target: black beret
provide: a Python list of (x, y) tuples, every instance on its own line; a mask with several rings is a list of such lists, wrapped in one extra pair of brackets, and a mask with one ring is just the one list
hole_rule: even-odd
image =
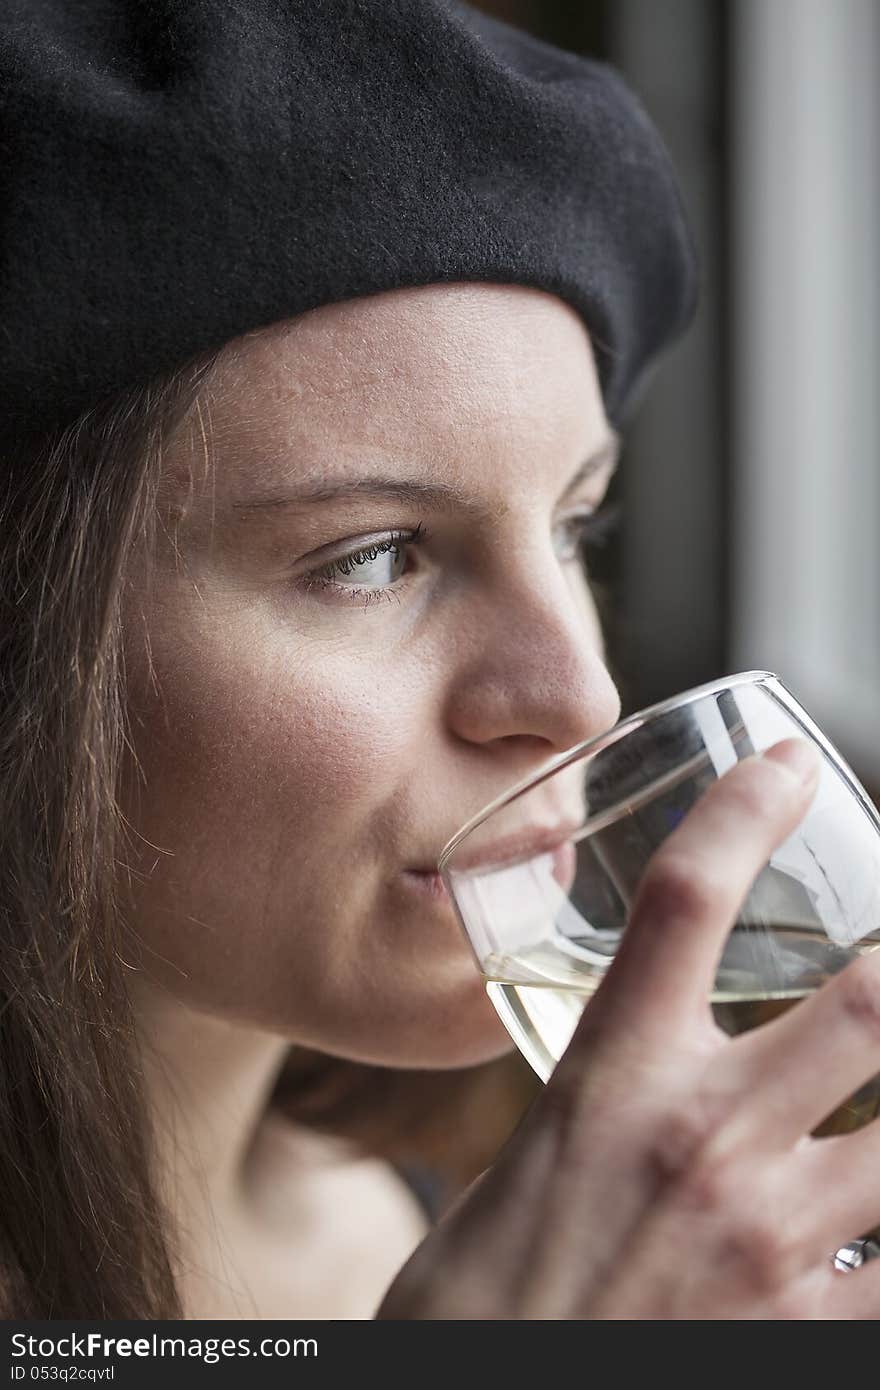
[(0, 427), (10, 438), (55, 429), (119, 388), (142, 381), (251, 330), (328, 303), (404, 286), (475, 280), (526, 284), (559, 295), (583, 316), (594, 346), (607, 413), (619, 421), (647, 362), (691, 316), (697, 289), (693, 249), (668, 157), (643, 110), (613, 69), (544, 43), (454, 0), (3, 0), (0, 12)]

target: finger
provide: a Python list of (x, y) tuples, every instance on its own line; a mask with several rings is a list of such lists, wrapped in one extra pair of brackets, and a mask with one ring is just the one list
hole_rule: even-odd
[(819, 1194), (816, 1199), (796, 1215), (800, 1224), (809, 1224), (809, 1248), (817, 1260), (858, 1238), (874, 1233), (874, 1239), (880, 1242), (880, 1185), (877, 1180), (880, 1169), (880, 1121), (874, 1121), (857, 1132), (838, 1137), (815, 1140), (801, 1154), (799, 1160), (799, 1182), (803, 1181), (804, 1189)]
[(774, 850), (793, 830), (805, 814), (815, 788), (820, 764), (819, 750), (802, 739), (787, 739), (761, 755), (746, 758), (711, 786), (653, 855), (639, 885), (623, 940), (599, 991), (578, 1026), (569, 1049), (577, 1051), (578, 1037), (589, 1037), (600, 1020), (602, 1029), (634, 1029), (644, 1040), (668, 1037), (706, 1013), (723, 944), (753, 881)]
[(872, 1320), (880, 1317), (880, 1259), (873, 1259), (857, 1270), (838, 1273), (829, 1279), (827, 1289), (822, 1298), (822, 1317), (831, 1320)]
[[(769, 1150), (789, 1145), (817, 1127), (859, 1089), (880, 1073), (880, 957), (867, 955), (852, 963), (808, 998), (798, 1002), (784, 1015), (735, 1040), (728, 1056), (738, 1075), (736, 1090), (749, 1100), (730, 1128), (730, 1140)], [(874, 1214), (880, 1220), (880, 1204)]]

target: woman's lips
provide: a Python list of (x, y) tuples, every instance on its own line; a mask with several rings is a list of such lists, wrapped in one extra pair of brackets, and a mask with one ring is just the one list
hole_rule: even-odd
[(411, 870), (405, 872), (404, 877), (415, 889), (430, 899), (439, 902), (443, 901), (448, 902), (449, 896), (440, 874), (436, 872)]
[(577, 872), (577, 852), (575, 844), (568, 840), (557, 846), (552, 853), (553, 864), (552, 873), (553, 877), (565, 893), (569, 893), (574, 883)]
[[(532, 835), (532, 854), (525, 853), (519, 861), (550, 856), (552, 865), (552, 876), (566, 893), (571, 889), (576, 875), (577, 859), (576, 848), (569, 838), (548, 843), (548, 836), (544, 833)], [(436, 870), (406, 870), (404, 876), (420, 893), (437, 902), (449, 902), (449, 895), (443, 880)], [(500, 857), (498, 845), (479, 854), (491, 873), (492, 867), (503, 868), (498, 862)], [(478, 856), (473, 855), (470, 866), (472, 872), (477, 866)], [(509, 850), (509, 843), (503, 847)]]

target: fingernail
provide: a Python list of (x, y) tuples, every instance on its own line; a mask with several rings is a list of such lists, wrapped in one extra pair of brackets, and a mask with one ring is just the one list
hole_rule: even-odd
[(763, 753), (763, 757), (776, 763), (790, 773), (801, 783), (807, 783), (817, 775), (820, 763), (820, 752), (814, 744), (803, 738), (795, 738), (773, 746)]

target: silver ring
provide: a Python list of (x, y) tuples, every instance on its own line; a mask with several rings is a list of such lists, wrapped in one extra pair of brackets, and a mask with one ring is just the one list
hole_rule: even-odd
[(865, 1237), (853, 1241), (837, 1250), (830, 1259), (835, 1269), (845, 1272), (851, 1272), (859, 1268), (867, 1262), (880, 1256), (880, 1243), (873, 1237)]

